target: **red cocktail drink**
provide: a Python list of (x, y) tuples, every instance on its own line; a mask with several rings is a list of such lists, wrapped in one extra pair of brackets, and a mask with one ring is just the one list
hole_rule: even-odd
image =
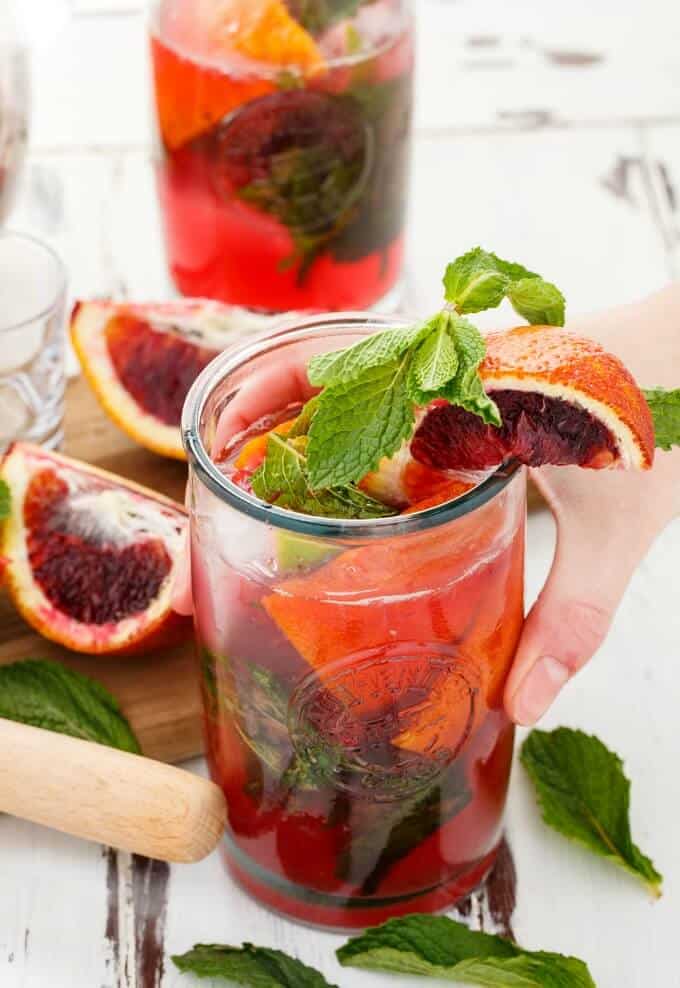
[[(210, 770), (226, 796), (230, 815), (225, 854), (231, 871), (259, 900), (289, 915), (314, 923), (346, 927), (365, 926), (404, 912), (441, 910), (469, 892), (489, 870), (498, 844), (513, 747), (513, 728), (502, 709), (502, 690), (522, 625), (525, 486), (522, 470), (503, 469), (481, 479), (423, 472), (413, 483), (410, 496), (428, 495), (393, 518), (345, 521), (306, 516), (263, 504), (251, 492), (248, 481), (264, 452), (263, 433), (291, 418), (272, 385), (279, 367), (352, 342), (378, 324), (325, 320), (220, 357), (198, 380), (185, 410), (185, 440), (192, 468), (192, 567)], [(442, 492), (457, 490), (465, 493), (448, 502)], [(248, 422), (248, 409), (258, 410), (257, 421)]]
[[(153, 19), (151, 43), (159, 135), (157, 178), (170, 268), (177, 287), (186, 295), (210, 297), (262, 311), (359, 309), (375, 304), (393, 290), (401, 272), (410, 130), (413, 50), (411, 26), (401, 0), (364, 4), (351, 17), (311, 19), (280, 0), (254, 0), (251, 6), (238, 0), (221, 0), (201, 5), (184, 0), (162, 0)], [(258, 10), (268, 17), (287, 18), (283, 41), (265, 19), (260, 26)]]

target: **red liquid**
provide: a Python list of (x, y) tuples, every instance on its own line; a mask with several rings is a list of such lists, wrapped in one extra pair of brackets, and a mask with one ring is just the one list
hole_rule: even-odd
[(151, 43), (161, 144), (156, 172), (170, 269), (178, 289), (186, 295), (209, 297), (263, 311), (361, 309), (376, 303), (394, 287), (401, 272), (410, 129), (412, 64), (412, 39), (406, 29), (397, 39), (349, 66), (331, 67), (305, 81), (299, 77), (293, 90), (282, 89), (271, 66), (259, 77), (257, 66), (235, 72), (198, 62), (153, 36)]
[(499, 837), (513, 750), (513, 728), (502, 710), (502, 690), (523, 621), (523, 497), (514, 482), (488, 504), (443, 527), (339, 550), (278, 532), (271, 576), (253, 577), (212, 558), (208, 572), (201, 556), (205, 548), (195, 543), (193, 560), (198, 633), (201, 642), (208, 759), (213, 779), (224, 789), (229, 810), (228, 864), (239, 881), (264, 903), (304, 921), (348, 928), (369, 925), (406, 912), (441, 910), (467, 894), (484, 876), (493, 861)]

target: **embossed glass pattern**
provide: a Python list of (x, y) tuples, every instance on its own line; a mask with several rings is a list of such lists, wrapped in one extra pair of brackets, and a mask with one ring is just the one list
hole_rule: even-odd
[(525, 487), (524, 471), (508, 465), (455, 501), (422, 512), (373, 521), (337, 521), (292, 514), (263, 504), (231, 482), (209, 458), (223, 410), (264, 372), (349, 343), (389, 321), (355, 316), (319, 319), (219, 357), (199, 378), (184, 409), (184, 437), (191, 467), (192, 565), (208, 756), (212, 776), (224, 789), (230, 813), (224, 852), (233, 875), (259, 900), (298, 919), (346, 928), (370, 924), (404, 912), (440, 910), (466, 894), (483, 878), (493, 861), (500, 834), (513, 748), (513, 729), (502, 709), (503, 686), (522, 624)]

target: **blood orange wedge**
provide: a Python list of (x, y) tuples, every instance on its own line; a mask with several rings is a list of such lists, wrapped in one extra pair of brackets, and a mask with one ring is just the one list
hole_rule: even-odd
[(235, 313), (230, 307), (206, 300), (186, 300), (177, 302), (142, 305), (120, 304), (109, 302), (78, 302), (74, 308), (71, 320), (71, 338), (84, 372), (103, 408), (118, 426), (140, 444), (159, 454), (179, 459), (184, 458), (179, 429), (183, 403), (196, 375), (227, 345), (265, 325), (260, 317)]
[(481, 419), (457, 406), (441, 404), (429, 410), (411, 442), (411, 453), (417, 461), (442, 469), (486, 469), (513, 457), (530, 466), (572, 464), (596, 469), (618, 467), (648, 469), (654, 458), (654, 430), (650, 410), (640, 389), (622, 363), (592, 340), (579, 337), (559, 327), (523, 326), (510, 331), (487, 336), (487, 355), (479, 371), (486, 391), (498, 405), (504, 425), (500, 429), (485, 425)]
[(0, 474), (11, 490), (11, 511), (0, 536), (0, 555), (7, 556), (6, 584), (13, 601), (24, 618), (44, 636), (76, 651), (94, 654), (131, 654), (183, 640), (191, 635), (191, 622), (171, 611), (170, 598), (176, 560), (183, 541), (187, 515), (180, 506), (158, 494), (86, 464), (19, 442), (7, 452)]

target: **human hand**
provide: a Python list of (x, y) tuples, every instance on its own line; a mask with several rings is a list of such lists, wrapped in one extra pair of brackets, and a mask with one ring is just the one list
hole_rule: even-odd
[[(645, 472), (587, 471), (574, 467), (546, 467), (532, 471), (532, 476), (550, 506), (557, 524), (557, 547), (550, 575), (526, 620), (505, 692), (505, 705), (510, 718), (521, 724), (532, 725), (544, 714), (568, 680), (588, 662), (603, 641), (632, 574), (654, 540), (670, 520), (680, 514), (680, 450), (665, 452), (657, 450), (653, 470)], [(569, 328), (600, 340), (606, 348), (619, 355), (644, 387), (662, 386), (675, 387), (680, 383), (680, 286), (672, 286), (645, 302), (604, 313)]]

